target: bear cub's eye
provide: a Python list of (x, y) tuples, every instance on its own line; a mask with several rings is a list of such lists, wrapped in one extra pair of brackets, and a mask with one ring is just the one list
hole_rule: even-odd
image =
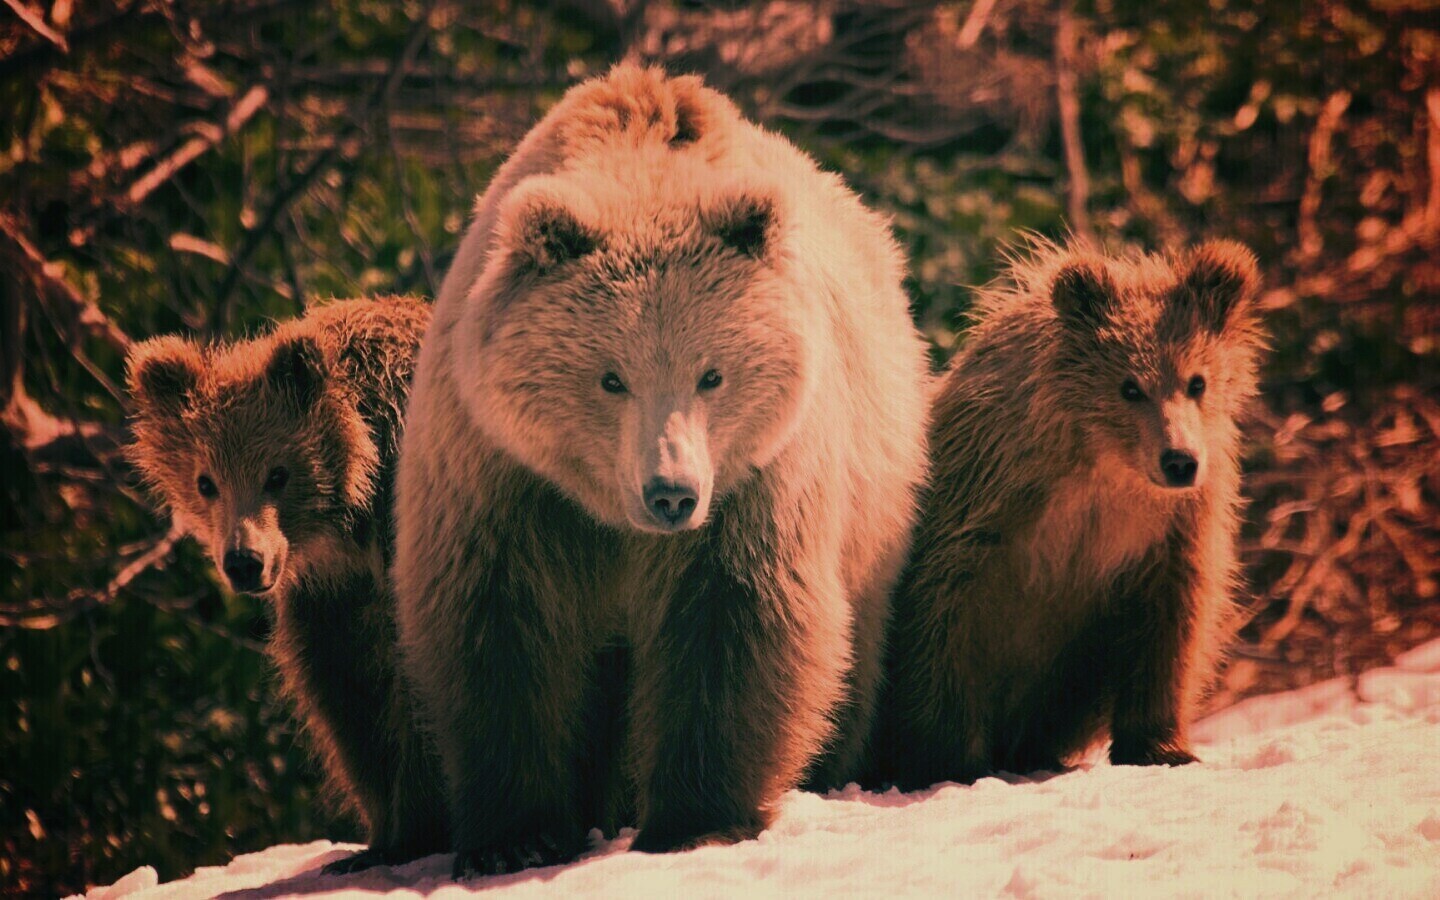
[(212, 479), (207, 475), (201, 474), (197, 480), (197, 491), (203, 498), (212, 499), (218, 496), (218, 489)]
[(284, 488), (288, 481), (289, 475), (288, 470), (283, 467), (276, 467), (270, 471), (264, 485), (264, 491), (272, 493), (277, 492)]
[(1190, 380), (1187, 387), (1187, 393), (1189, 397), (1197, 399), (1203, 395), (1206, 389), (1206, 381), (1201, 375), (1195, 375)]
[(604, 375), (601, 380), (601, 386), (607, 392), (613, 394), (623, 394), (627, 392), (626, 386), (615, 373), (609, 372)]
[(1132, 402), (1137, 402), (1146, 399), (1145, 395), (1136, 381), (1132, 379), (1126, 379), (1121, 386), (1121, 396), (1126, 400)]
[(717, 370), (712, 369), (705, 372), (701, 378), (698, 384), (699, 389), (703, 391), (713, 390), (719, 386), (722, 382), (722, 377)]

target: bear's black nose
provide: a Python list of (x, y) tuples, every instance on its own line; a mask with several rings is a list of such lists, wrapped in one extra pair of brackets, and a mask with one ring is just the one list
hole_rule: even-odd
[(223, 570), (233, 589), (238, 592), (254, 592), (260, 589), (264, 565), (259, 555), (250, 550), (227, 550), (223, 562)]
[(1198, 468), (1198, 462), (1195, 456), (1188, 451), (1170, 449), (1162, 452), (1160, 459), (1160, 465), (1167, 484), (1172, 487), (1188, 487), (1194, 485)]
[(677, 530), (683, 527), (692, 517), (697, 507), (698, 498), (696, 490), (688, 485), (656, 478), (651, 480), (644, 490), (644, 501), (651, 516), (657, 524), (668, 530)]

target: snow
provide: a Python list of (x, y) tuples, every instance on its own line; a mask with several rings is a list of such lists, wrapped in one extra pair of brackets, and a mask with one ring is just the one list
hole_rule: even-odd
[(462, 897), (482, 891), (508, 896), (713, 897), (991, 896), (1014, 898), (1143, 895), (1148, 897), (1275, 896), (1440, 897), (1440, 640), (1401, 656), (1394, 666), (1284, 694), (1251, 698), (1203, 721), (1195, 727), (1202, 763), (1178, 769), (1114, 767), (1100, 759), (1050, 778), (987, 778), (972, 786), (946, 785), (908, 795), (847, 790), (823, 796), (788, 794), (775, 825), (754, 842), (662, 856), (625, 853), (631, 837), (599, 842), (576, 863), (457, 884), (449, 881), (450, 856), (338, 877), (320, 876), (319, 867), (358, 848), (325, 841), (274, 847), (160, 886), (154, 869), (146, 866), (87, 896), (98, 900), (207, 898), (360, 897), (388, 891), (403, 897)]

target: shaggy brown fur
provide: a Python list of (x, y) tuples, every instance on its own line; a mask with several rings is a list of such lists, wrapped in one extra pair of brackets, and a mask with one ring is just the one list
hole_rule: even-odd
[(270, 651), (332, 783), (358, 811), (370, 834), (371, 851), (331, 866), (341, 871), (443, 851), (449, 846), (438, 764), (420, 737), (396, 677), (394, 605), (386, 574), (393, 547), (393, 483), (403, 409), (419, 343), (429, 318), (429, 308), (416, 300), (342, 301), (312, 308), (305, 317), (281, 324), (269, 335), (228, 345), (204, 346), (176, 337), (157, 338), (134, 348), (128, 365), (135, 406), (133, 459), (170, 510), (201, 540), (234, 589), (274, 598), (276, 620)]
[(1108, 259), (1075, 247), (1038, 246), (1030, 257), (1013, 260), (1007, 280), (982, 294), (976, 325), (938, 393), (932, 429), (932, 475), (910, 563), (897, 591), (890, 643), (887, 727), (878, 739), (879, 779), (914, 789), (943, 780), (968, 781), (993, 770), (1026, 771), (1058, 767), (1109, 730), (1113, 763), (1178, 764), (1194, 761), (1185, 733), (1229, 631), (1239, 504), (1239, 437), (1235, 419), (1255, 390), (1263, 339), (1255, 299), (1258, 278), (1253, 255), (1234, 243), (1211, 242), (1182, 254)]
[[(563, 861), (583, 850), (586, 827), (633, 808), (641, 829), (632, 849), (656, 852), (753, 837), (769, 824), (778, 795), (808, 775), (819, 784), (852, 778), (864, 745), (877, 688), (883, 619), (913, 521), (915, 488), (923, 467), (925, 350), (908, 316), (899, 255), (884, 223), (789, 144), (744, 122), (726, 100), (689, 80), (623, 67), (572, 92), (535, 130), (484, 197), (455, 269), (446, 280), (421, 358), (401, 462), (397, 580), (404, 661), (438, 739), (450, 788), (460, 876)], [(625, 768), (617, 777), (603, 756), (623, 728)], [(596, 659), (617, 649), (627, 663), (602, 679)], [(673, 120), (693, 123), (677, 141)]]

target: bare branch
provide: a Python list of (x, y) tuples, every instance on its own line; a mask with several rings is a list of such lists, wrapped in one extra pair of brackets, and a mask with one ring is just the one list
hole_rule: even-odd
[(1318, 259), (1323, 249), (1324, 241), (1317, 223), (1322, 197), (1323, 184), (1331, 173), (1331, 146), (1333, 135), (1350, 104), (1352, 97), (1348, 90), (1340, 90), (1331, 94), (1324, 103), (1311, 136), (1308, 157), (1309, 168), (1304, 191), (1300, 204), (1298, 225), (1299, 249), (1298, 256), (1303, 263)]
[(40, 295), (60, 302), (71, 333), (86, 333), (104, 341), (123, 354), (131, 343), (129, 337), (93, 303), (85, 298), (63, 277), (59, 266), (45, 258), (26, 234), (22, 224), (11, 214), (0, 210), (0, 245), (8, 244), (9, 254), (35, 284)]
[(389, 75), (369, 97), (364, 106), (341, 131), (335, 144), (316, 155), (306, 167), (276, 193), (260, 219), (244, 233), (240, 246), (231, 257), (231, 264), (218, 289), (215, 301), (216, 315), (212, 322), (212, 328), (224, 328), (228, 323), (233, 293), (251, 256), (271, 231), (279, 217), (300, 194), (334, 162), (340, 147), (357, 134), (376, 109), (389, 102), (428, 35), (431, 4), (421, 11), (398, 57), (393, 61)]
[(956, 44), (959, 49), (966, 50), (971, 49), (977, 42), (987, 23), (988, 18), (995, 5), (996, 0), (977, 0), (972, 7), (966, 19), (957, 36)]
[(24, 628), (34, 630), (49, 630), (72, 620), (84, 612), (113, 602), (135, 579), (152, 569), (162, 566), (176, 543), (186, 534), (179, 524), (173, 524), (167, 532), (150, 543), (149, 547), (125, 563), (101, 591), (74, 590), (63, 600), (38, 598), (16, 604), (8, 603), (0, 604), (0, 626)]
[[(254, 85), (241, 96), (221, 123), (201, 123), (197, 129), (199, 133), (158, 162), (145, 174), (139, 178), (119, 197), (111, 203), (114, 214), (123, 214), (137, 207), (156, 189), (167, 182), (188, 165), (238, 131), (264, 106), (269, 97), (269, 90), (263, 85)], [(93, 223), (72, 233), (70, 240), (74, 246), (84, 245), (93, 237), (97, 226)]]
[(1070, 226), (1078, 236), (1092, 242), (1094, 235), (1088, 210), (1089, 191), (1089, 175), (1085, 160), (1081, 130), (1081, 107), (1076, 69), (1078, 54), (1078, 33), (1071, 3), (1067, 0), (1062, 0), (1058, 15), (1055, 43), (1056, 88), (1061, 130), (1068, 175), (1068, 213)]
[(62, 53), (69, 54), (69, 45), (64, 35), (51, 28), (46, 22), (42, 13), (32, 10), (21, 0), (3, 0), (6, 6), (10, 8), (18, 17), (38, 35), (50, 43)]
[(1424, 214), (1425, 228), (1431, 234), (1440, 233), (1440, 87), (1435, 87), (1426, 92), (1426, 107), (1428, 115), (1427, 159), (1429, 180), (1428, 193)]

